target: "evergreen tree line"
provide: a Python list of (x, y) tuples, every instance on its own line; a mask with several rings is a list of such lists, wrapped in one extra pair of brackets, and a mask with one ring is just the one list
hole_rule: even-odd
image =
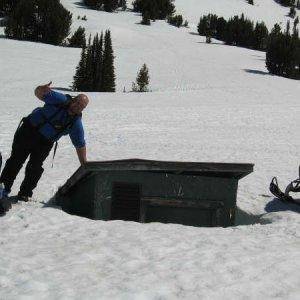
[(268, 40), (266, 55), (266, 66), (270, 73), (277, 75), (295, 79), (300, 79), (300, 45), (299, 32), (297, 26), (299, 22), (299, 18), (297, 18), (294, 23), (293, 31), (291, 35), (290, 30), (290, 26), (288, 22), (285, 32), (283, 32), (278, 24), (275, 25), (270, 34)]
[(245, 18), (243, 14), (239, 17), (240, 16), (235, 16), (226, 21), (223, 17), (219, 17), (214, 14), (205, 15), (200, 18), (198, 25), (198, 34), (206, 36), (208, 44), (211, 40), (211, 38), (215, 38), (224, 42), (229, 45), (234, 45), (259, 50), (265, 50), (267, 45), (268, 30), (264, 22), (257, 22), (255, 26), (253, 22), (246, 18)]
[(275, 0), (276, 2), (281, 4), (282, 6), (293, 7), (298, 7), (296, 8), (300, 9), (300, 0)]
[(0, 8), (7, 16), (5, 32), (6, 37), (16, 39), (33, 41), (47, 43), (56, 45), (60, 45), (69, 34), (72, 21), (72, 14), (61, 5), (60, 0), (0, 0)]
[(78, 65), (76, 69), (76, 73), (74, 77), (73, 86), (74, 91), (97, 92), (115, 92), (115, 83), (114, 62), (114, 58), (111, 38), (111, 34), (109, 30), (106, 30), (104, 38), (102, 32), (99, 38), (98, 34), (94, 37), (91, 43), (91, 36), (89, 39), (88, 46), (83, 48), (82, 47), (81, 58)]
[(83, 0), (84, 4), (92, 9), (103, 10), (107, 12), (112, 12), (116, 10), (117, 8), (122, 7), (125, 11), (127, 7), (127, 1), (125, 0)]
[(166, 19), (168, 17), (173, 15), (175, 11), (175, 5), (173, 4), (174, 0), (136, 0), (132, 3), (133, 7), (133, 11), (142, 13), (143, 20), (145, 19), (150, 21), (151, 20), (161, 19), (162, 20)]

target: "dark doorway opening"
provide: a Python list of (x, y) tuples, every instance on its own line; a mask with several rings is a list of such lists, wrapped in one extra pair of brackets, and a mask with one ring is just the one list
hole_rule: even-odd
[(111, 219), (114, 220), (119, 220), (134, 221), (139, 222), (140, 210), (141, 189), (139, 184), (126, 183), (122, 182), (114, 182), (113, 185), (112, 196)]

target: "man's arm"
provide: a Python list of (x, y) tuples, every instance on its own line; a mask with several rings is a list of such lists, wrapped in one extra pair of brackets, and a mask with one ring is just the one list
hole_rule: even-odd
[(78, 157), (79, 160), (81, 165), (83, 165), (87, 162), (86, 151), (86, 146), (80, 148), (76, 148), (77, 153)]
[(51, 87), (50, 87), (52, 83), (52, 81), (48, 83), (49, 84), (39, 86), (36, 88), (34, 92), (36, 97), (42, 101), (44, 100), (44, 96), (51, 91)]

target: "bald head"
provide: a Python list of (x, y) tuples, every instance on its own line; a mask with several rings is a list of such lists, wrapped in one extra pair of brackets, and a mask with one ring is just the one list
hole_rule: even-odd
[(86, 97), (88, 96), (84, 94), (80, 94), (75, 97), (78, 101), (79, 102), (85, 107), (83, 109), (88, 105), (89, 101), (88, 97)]
[(78, 94), (71, 102), (69, 106), (69, 113), (73, 115), (76, 114), (80, 114), (87, 106), (89, 102), (89, 98), (84, 94)]

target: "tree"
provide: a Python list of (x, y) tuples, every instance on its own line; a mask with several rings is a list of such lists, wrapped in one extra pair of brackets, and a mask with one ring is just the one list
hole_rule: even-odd
[(123, 8), (121, 9), (125, 11), (127, 8), (127, 1), (125, 0), (119, 0), (119, 2), (118, 6)]
[(286, 6), (293, 6), (295, 1), (296, 0), (277, 0), (277, 3), (278, 1), (281, 5)]
[(118, 0), (103, 0), (103, 7), (106, 12), (112, 12), (116, 10), (117, 9), (119, 4)]
[(86, 6), (96, 9), (96, 8), (99, 4), (102, 5), (103, 3), (103, 1), (101, 0), (85, 0), (83, 1)]
[(268, 30), (264, 22), (258, 23), (260, 22), (257, 22), (254, 31), (253, 44), (253, 48), (257, 50), (265, 50), (266, 48), (267, 41), (268, 35)]
[(177, 27), (181, 27), (183, 23), (183, 19), (182, 15), (177, 15), (173, 16), (169, 16), (168, 19), (168, 23), (172, 25)]
[(112, 12), (116, 10), (118, 7), (122, 7), (123, 11), (127, 9), (127, 1), (125, 0), (84, 0), (84, 4), (89, 7), (93, 9), (99, 10), (103, 10), (108, 12)]
[(248, 0), (248, 2), (250, 5), (254, 5), (254, 1), (252, 0)]
[(296, 10), (294, 6), (293, 5), (290, 9), (289, 13), (289, 17), (294, 18), (295, 18), (296, 14)]
[(150, 19), (154, 20), (159, 19), (165, 19), (169, 16), (173, 15), (175, 11), (174, 0), (136, 0), (132, 2), (133, 7), (133, 11), (137, 12), (141, 12), (143, 15), (143, 12), (148, 11), (150, 15)]
[(211, 38), (214, 37), (216, 37), (217, 27), (218, 19), (217, 15), (211, 14), (210, 14), (206, 16), (203, 16), (200, 20), (198, 24), (198, 32), (201, 36), (202, 35), (206, 36), (206, 42), (209, 43), (211, 42)]
[(95, 91), (97, 91), (101, 92), (102, 90), (102, 86), (103, 68), (103, 33), (101, 32), (100, 38), (99, 40), (97, 39), (96, 51), (95, 56), (96, 54), (95, 66), (96, 72), (94, 84)]
[(13, 9), (17, 6), (18, 2), (20, 2), (20, 0), (0, 0), (0, 11), (2, 11), (6, 14), (7, 14), (11, 13)]
[(11, 11), (8, 18), (5, 30), (5, 33), (8, 38), (11, 38), (23, 40), (38, 40), (37, 34), (37, 30), (38, 26), (36, 17), (35, 16), (36, 11), (35, 6), (34, 0), (20, 0), (16, 6)]
[(61, 44), (65, 38), (69, 35), (72, 18), (72, 14), (61, 5), (60, 0), (19, 0), (17, 4), (9, 15), (6, 28), (5, 33), (8, 38), (21, 39), (42, 42), (57, 45)]
[(68, 39), (69, 45), (69, 47), (73, 47), (84, 48), (86, 47), (86, 45), (85, 28), (84, 28), (80, 26), (79, 27), (74, 33), (71, 38)]
[(111, 38), (111, 34), (109, 30), (108, 29), (105, 33), (104, 42), (103, 65), (102, 86), (102, 91), (107, 92), (115, 92), (115, 83), (114, 62), (114, 58), (112, 44)]
[(96, 92), (115, 92), (115, 78), (113, 61), (114, 59), (111, 41), (110, 31), (108, 29), (105, 33), (104, 42), (104, 47), (103, 44), (103, 33), (101, 33), (100, 38), (98, 34), (92, 40), (90, 35), (87, 47), (82, 49), (81, 58), (78, 65), (76, 69), (76, 73), (74, 77), (73, 85), (73, 89), (77, 91)]
[(86, 65), (87, 55), (86, 48), (82, 48), (81, 57), (81, 58), (77, 67), (76, 66), (76, 71), (75, 75), (73, 79), (73, 90), (76, 91), (86, 91), (87, 80), (86, 73)]
[(144, 11), (142, 15), (142, 19), (141, 24), (144, 25), (151, 25), (150, 14), (148, 11)]
[(266, 65), (270, 73), (277, 75), (291, 78), (300, 79), (300, 73), (299, 69), (300, 63), (299, 53), (300, 47), (300, 42), (298, 34), (296, 35), (290, 35), (288, 25), (285, 33), (282, 33), (279, 25), (275, 24), (274, 28), (272, 30), (268, 40), (267, 50), (266, 57)]
[(219, 40), (224, 41), (225, 39), (225, 34), (226, 30), (227, 22), (223, 17), (219, 17), (217, 20), (216, 30), (216, 34), (215, 38)]
[(147, 92), (148, 90), (149, 79), (150, 79), (149, 75), (149, 71), (145, 63), (143, 65), (138, 74), (136, 79), (136, 83), (133, 82), (132, 87), (132, 91), (137, 92)]
[(298, 36), (299, 34), (298, 28), (297, 27), (299, 23), (299, 17), (298, 17), (294, 20), (293, 27), (293, 35)]

